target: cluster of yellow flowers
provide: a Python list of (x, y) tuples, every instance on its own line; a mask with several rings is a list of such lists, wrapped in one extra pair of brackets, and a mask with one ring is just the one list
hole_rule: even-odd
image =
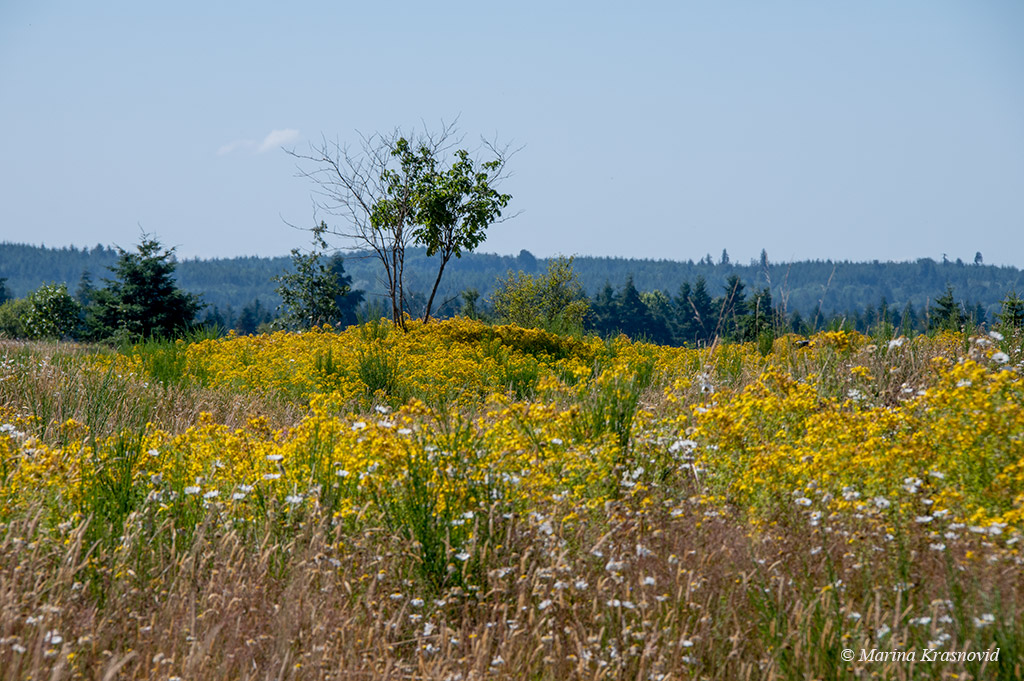
[(861, 509), (902, 504), (911, 512), (930, 505), (930, 515), (951, 513), (976, 524), (1005, 523), (1024, 527), (1024, 383), (1016, 372), (992, 369), (970, 360), (950, 364), (941, 359), (935, 363), (935, 382), (926, 390), (912, 392), (905, 401), (890, 407), (865, 406), (862, 395), (853, 389), (846, 399), (820, 396), (813, 382), (801, 382), (773, 367), (765, 371), (757, 381), (735, 395), (695, 414), (696, 437), (712, 446), (703, 448), (700, 460), (732, 498), (742, 504), (769, 506), (787, 498), (809, 498), (813, 491), (829, 497), (831, 507)]
[[(823, 333), (807, 341), (782, 337), (764, 357), (752, 343), (703, 349), (667, 348), (629, 341), (558, 337), (544, 332), (456, 319), (427, 325), (412, 323), (405, 334), (378, 323), (334, 333), (322, 330), (206, 340), (184, 347), (187, 377), (214, 390), (255, 391), (307, 407), (307, 417), (288, 428), (273, 429), (260, 417), (235, 430), (206, 417), (178, 435), (151, 426), (142, 434), (96, 439), (74, 420), (61, 425), (59, 443), (38, 441), (29, 422), (8, 408), (0, 434), (0, 514), (8, 516), (42, 494), (57, 507), (80, 507), (100, 483), (172, 510), (181, 504), (218, 505), (245, 519), (272, 503), (283, 508), (320, 509), (342, 519), (401, 494), (424, 494), (432, 513), (455, 519), (498, 499), (525, 509), (558, 498), (595, 505), (626, 494), (646, 498), (657, 487), (665, 497), (704, 493), (759, 515), (795, 503), (854, 513), (904, 510), (919, 517), (946, 517), (981, 526), (1024, 528), (1024, 382), (1018, 370), (990, 360), (993, 349), (969, 359), (965, 338), (896, 339), (884, 344), (848, 331)], [(144, 374), (143, 362), (135, 355), (102, 356), (95, 362), (114, 362), (120, 372)]]

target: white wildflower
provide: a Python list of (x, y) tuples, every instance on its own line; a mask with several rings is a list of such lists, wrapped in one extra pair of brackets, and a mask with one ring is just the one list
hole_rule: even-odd
[(996, 622), (994, 614), (986, 613), (982, 614), (980, 618), (976, 617), (974, 618), (974, 622), (976, 627), (981, 628), (988, 626)]

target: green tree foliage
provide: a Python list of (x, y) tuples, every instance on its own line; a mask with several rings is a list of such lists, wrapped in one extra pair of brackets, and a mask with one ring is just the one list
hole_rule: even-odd
[(719, 309), (718, 325), (716, 330), (719, 335), (731, 340), (742, 340), (744, 336), (745, 319), (748, 309), (744, 284), (738, 275), (729, 275), (725, 286), (723, 297), (717, 301), (715, 306)]
[(66, 284), (45, 284), (29, 294), (26, 307), (23, 313), (22, 324), (25, 337), (32, 339), (57, 339), (74, 336), (78, 330), (80, 309), (79, 303), (68, 293)]
[(27, 335), (23, 325), (23, 321), (29, 304), (27, 298), (14, 298), (6, 301), (0, 305), (0, 336), (11, 338), (25, 338)]
[(500, 280), (492, 297), (494, 312), (500, 321), (525, 327), (532, 327), (558, 331), (571, 331), (581, 329), (589, 308), (586, 296), (572, 267), (573, 258), (560, 257), (548, 261), (548, 269), (545, 274), (533, 275), (520, 271), (515, 273), (509, 272), (505, 279)]
[[(782, 264), (770, 261), (770, 281), (759, 264), (718, 266), (717, 260), (679, 261), (589, 257), (577, 256), (572, 266), (589, 297), (600, 294), (607, 281), (618, 292), (630, 273), (639, 292), (670, 291), (677, 295), (684, 282), (696, 289), (696, 278), (704, 277), (707, 291), (721, 291), (730, 273), (739, 275), (750, 293), (770, 284), (774, 304), (784, 303), (788, 316), (800, 312), (803, 329), (823, 329), (833, 314), (854, 319), (859, 310), (862, 324), (877, 324), (878, 318), (868, 313), (884, 298), (899, 334), (926, 332), (925, 311), (949, 283), (976, 315), (978, 302), (983, 306), (986, 320), (994, 320), (1008, 291), (1024, 291), (1024, 271), (1014, 267), (985, 264), (959, 267), (952, 262), (945, 265), (926, 258), (908, 262), (880, 262), (804, 261)], [(236, 312), (259, 298), (267, 310), (275, 310), (280, 303), (272, 278), (290, 266), (289, 256), (270, 258), (248, 257), (180, 260), (174, 275), (182, 290), (203, 294), (203, 300), (227, 314), (229, 304)], [(83, 272), (103, 273), (118, 260), (116, 250), (103, 248), (49, 248), (0, 243), (0, 277), (7, 277), (6, 286), (9, 296), (22, 298), (45, 282), (65, 282), (74, 294)], [(437, 298), (446, 290), (456, 292), (475, 287), (480, 293), (481, 306), (492, 295), (496, 280), (510, 270), (535, 274), (546, 270), (548, 262), (525, 253), (501, 256), (478, 251), (448, 262)], [(438, 273), (438, 256), (428, 257), (425, 249), (411, 244), (405, 254), (405, 283), (408, 291), (422, 293), (422, 301), (404, 308), (422, 317), (427, 297)], [(372, 251), (365, 250), (345, 256), (345, 272), (353, 278), (352, 287), (388, 300), (383, 267)], [(701, 343), (713, 338), (719, 312), (711, 313), (711, 330), (699, 338), (681, 322), (673, 331), (676, 342)], [(458, 297), (452, 294), (455, 304), (444, 306), (435, 302), (431, 317), (458, 312)], [(96, 277), (96, 286), (102, 286), (101, 275)]]
[(373, 252), (383, 269), (382, 278), (390, 301), (393, 322), (403, 327), (405, 312), (410, 306), (406, 298), (405, 275), (406, 248), (415, 243), (424, 247), (428, 258), (436, 258), (436, 274), (424, 304), (424, 320), (429, 319), (443, 274), (450, 260), (476, 248), (484, 240), (486, 229), (498, 218), (512, 196), (496, 192), (508, 157), (507, 150), (498, 150), (492, 145), (487, 145), (494, 158), (478, 164), (464, 148), (454, 151), (450, 163), (446, 153), (453, 145), (454, 125), (443, 125), (439, 133), (422, 135), (417, 141), (397, 131), (388, 136), (378, 134), (363, 139), (360, 151), (351, 153), (348, 148), (324, 143), (307, 155), (293, 154), (296, 158), (313, 164), (313, 169), (302, 173), (318, 186), (318, 209), (342, 217), (346, 225), (338, 234), (353, 239)]
[(478, 306), (478, 302), (480, 298), (480, 294), (478, 290), (474, 288), (470, 288), (462, 291), (460, 296), (462, 301), (460, 311), (463, 316), (472, 319), (480, 319), (482, 316)]
[(277, 322), (280, 327), (295, 330), (308, 329), (323, 325), (331, 325), (354, 322), (354, 310), (362, 299), (362, 292), (351, 292), (351, 278), (345, 275), (341, 257), (326, 259), (321, 250), (328, 246), (322, 235), (329, 229), (324, 221), (313, 229), (313, 249), (307, 254), (303, 255), (299, 249), (292, 249), (292, 270), (274, 278), (278, 283), (277, 292), (282, 299), (281, 314)]
[(764, 288), (755, 292), (749, 303), (749, 313), (743, 321), (743, 340), (752, 341), (764, 338), (766, 334), (773, 334), (777, 324), (776, 315), (773, 307), (770, 289)]
[(967, 320), (968, 316), (963, 305), (955, 300), (952, 285), (947, 285), (945, 293), (935, 300), (935, 305), (928, 310), (928, 326), (930, 331), (945, 330), (959, 331)]
[(86, 320), (89, 337), (96, 339), (126, 338), (174, 337), (188, 331), (202, 305), (198, 296), (184, 292), (177, 287), (174, 274), (177, 265), (173, 248), (165, 250), (157, 239), (144, 235), (134, 254), (118, 248), (118, 261), (111, 269), (115, 279), (104, 279), (107, 287), (94, 291), (94, 300), (87, 311)]
[(1024, 328), (1024, 299), (1021, 299), (1015, 291), (1010, 291), (1002, 303), (1001, 310), (997, 316), (999, 323), (1005, 328), (1019, 329)]
[(234, 329), (239, 333), (245, 335), (255, 334), (259, 331), (261, 326), (268, 325), (273, 321), (274, 317), (272, 311), (263, 305), (260, 299), (256, 298), (248, 304), (243, 307), (234, 325)]
[(698, 345), (710, 342), (714, 338), (716, 325), (714, 313), (714, 305), (710, 294), (707, 290), (707, 284), (704, 276), (698, 276), (687, 300), (687, 306), (692, 314), (691, 321), (693, 332), (692, 338), (687, 338)]
[(1, 305), (13, 297), (9, 293), (6, 287), (7, 277), (0, 277), (0, 305)]
[[(499, 193), (492, 185), (500, 179), (506, 159), (500, 152), (494, 159), (477, 165), (466, 150), (455, 151), (455, 162), (446, 170), (438, 170), (433, 156), (429, 160), (429, 172), (424, 173), (417, 189), (416, 227), (412, 230), (415, 242), (426, 247), (427, 257), (438, 256), (440, 262), (438, 272), (427, 301), (424, 321), (429, 319), (437, 291), (446, 266), (452, 257), (461, 258), (463, 251), (473, 251), (485, 240), (487, 228), (501, 216), (501, 211), (511, 199), (511, 195)], [(410, 152), (407, 146), (399, 150), (403, 156)]]

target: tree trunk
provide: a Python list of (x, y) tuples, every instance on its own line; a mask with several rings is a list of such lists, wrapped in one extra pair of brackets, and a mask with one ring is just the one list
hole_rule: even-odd
[(425, 314), (423, 320), (425, 324), (428, 321), (432, 310), (432, 305), (444, 271), (445, 267), (451, 256), (449, 253), (447, 256), (442, 256), (441, 264), (426, 306)]

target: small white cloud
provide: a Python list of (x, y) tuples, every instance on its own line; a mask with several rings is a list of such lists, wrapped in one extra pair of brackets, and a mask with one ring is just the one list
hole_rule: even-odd
[(299, 131), (292, 129), (284, 129), (280, 130), (273, 130), (265, 137), (257, 149), (257, 153), (263, 153), (294, 141), (299, 138)]
[(247, 151), (253, 153), (261, 154), (294, 141), (299, 138), (299, 131), (292, 129), (281, 129), (272, 131), (259, 142), (249, 139), (242, 139), (233, 141), (222, 146), (217, 150), (217, 155), (224, 155), (239, 151)]

